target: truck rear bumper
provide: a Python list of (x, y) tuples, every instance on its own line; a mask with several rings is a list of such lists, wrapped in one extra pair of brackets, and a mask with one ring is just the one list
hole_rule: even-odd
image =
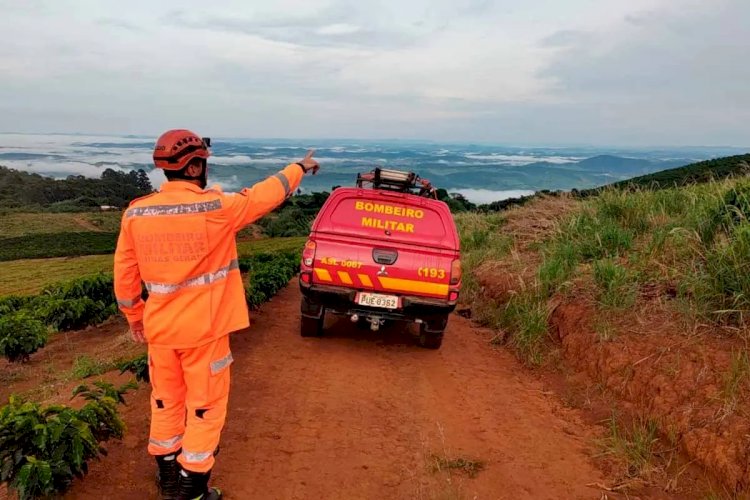
[(302, 304), (302, 315), (312, 317), (320, 317), (323, 308), (335, 314), (349, 315), (353, 314), (366, 315), (376, 315), (384, 319), (401, 320), (407, 320), (422, 319), (426, 321), (433, 317), (449, 315), (455, 308), (457, 303), (444, 300), (402, 295), (402, 308), (395, 310), (367, 307), (355, 303), (356, 290), (341, 287), (321, 285), (311, 285), (300, 282), (300, 289), (305, 299)]

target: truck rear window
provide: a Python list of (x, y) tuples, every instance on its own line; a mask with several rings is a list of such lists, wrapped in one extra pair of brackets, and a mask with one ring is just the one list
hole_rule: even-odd
[(382, 238), (390, 231), (390, 239), (419, 244), (441, 246), (447, 243), (445, 239), (449, 231), (443, 218), (439, 212), (426, 205), (410, 204), (401, 200), (371, 199), (360, 197), (347, 197), (341, 199), (327, 210), (328, 214), (323, 214), (321, 222), (317, 229), (355, 236)]

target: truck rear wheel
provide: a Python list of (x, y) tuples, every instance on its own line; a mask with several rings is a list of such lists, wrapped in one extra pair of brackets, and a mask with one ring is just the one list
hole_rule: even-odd
[(323, 332), (323, 326), (325, 314), (325, 310), (321, 314), (320, 318), (309, 317), (305, 316), (301, 316), (301, 320), (300, 333), (302, 337), (318, 337), (322, 336)]
[(442, 342), (445, 328), (447, 327), (448, 317), (447, 315), (442, 315), (431, 318), (420, 325), (420, 329), (418, 342), (421, 347), (429, 349), (440, 349)]
[(420, 332), (418, 340), (419, 346), (424, 348), (431, 349), (438, 349), (441, 347), (444, 331), (429, 331), (425, 329), (424, 325), (421, 325)]

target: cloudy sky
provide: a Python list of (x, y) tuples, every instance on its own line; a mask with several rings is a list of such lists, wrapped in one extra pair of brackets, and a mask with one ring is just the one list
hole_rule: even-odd
[(750, 145), (750, 1), (746, 0), (338, 0), (213, 1), (0, 0), (0, 131), (157, 134), (167, 128), (188, 127), (213, 136), (308, 138), (390, 138), (477, 141), (522, 145), (592, 144), (597, 145)]

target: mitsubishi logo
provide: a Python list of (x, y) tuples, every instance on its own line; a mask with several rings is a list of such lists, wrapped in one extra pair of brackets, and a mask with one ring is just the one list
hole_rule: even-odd
[(377, 276), (388, 276), (388, 274), (385, 265), (381, 265), (381, 267), (377, 274), (379, 275)]

